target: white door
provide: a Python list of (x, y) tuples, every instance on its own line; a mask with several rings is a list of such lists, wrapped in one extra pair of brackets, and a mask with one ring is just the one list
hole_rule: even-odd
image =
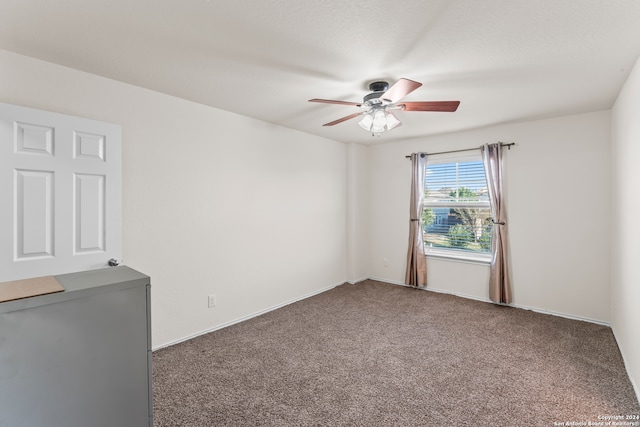
[(107, 267), (109, 258), (120, 260), (122, 256), (121, 171), (121, 128), (117, 125), (33, 109), (0, 103), (0, 282)]

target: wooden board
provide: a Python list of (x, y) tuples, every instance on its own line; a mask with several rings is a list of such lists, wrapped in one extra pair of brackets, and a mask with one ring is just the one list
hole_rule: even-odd
[(63, 286), (56, 280), (54, 276), (45, 276), (41, 277), (0, 283), (0, 302), (4, 302), (19, 299), (64, 291)]

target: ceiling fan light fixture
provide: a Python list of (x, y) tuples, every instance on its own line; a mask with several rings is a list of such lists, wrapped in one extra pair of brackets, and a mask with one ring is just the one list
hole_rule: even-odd
[(385, 108), (374, 108), (363, 115), (363, 118), (358, 122), (359, 126), (365, 130), (370, 132), (374, 135), (378, 135), (384, 132), (392, 129), (400, 125), (400, 122), (395, 115), (387, 112)]
[(383, 81), (374, 81), (368, 86), (372, 92), (365, 96), (362, 103), (345, 101), (313, 98), (308, 101), (315, 102), (361, 107), (364, 111), (357, 112), (325, 124), (322, 126), (332, 126), (360, 116), (363, 116), (358, 123), (360, 127), (376, 136), (386, 131), (391, 130), (402, 124), (397, 117), (386, 110), (450, 112), (455, 112), (461, 101), (423, 101), (399, 102), (406, 96), (421, 86), (423, 84), (402, 77), (390, 88), (388, 83)]

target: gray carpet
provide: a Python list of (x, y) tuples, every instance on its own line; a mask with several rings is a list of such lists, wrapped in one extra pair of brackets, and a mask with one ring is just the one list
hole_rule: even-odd
[(640, 415), (640, 409), (612, 333), (609, 327), (368, 280), (354, 285), (347, 284), (242, 323), (154, 352), (154, 426), (555, 426), (599, 421), (598, 416)]

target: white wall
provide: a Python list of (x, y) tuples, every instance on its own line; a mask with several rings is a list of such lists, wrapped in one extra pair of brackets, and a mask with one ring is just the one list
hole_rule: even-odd
[(347, 228), (348, 232), (347, 247), (347, 272), (348, 282), (355, 283), (367, 279), (369, 276), (367, 268), (369, 263), (369, 211), (368, 199), (369, 195), (368, 166), (369, 161), (366, 147), (356, 144), (348, 144), (347, 149)]
[[(0, 50), (0, 101), (120, 124), (123, 129), (123, 248), (125, 264), (152, 276), (153, 347), (159, 347), (342, 283), (346, 280), (347, 150), (345, 145), (115, 81)], [(218, 307), (207, 309), (207, 295), (216, 293)]]
[[(396, 283), (403, 283), (407, 248), (410, 163), (404, 156), (417, 151), (434, 152), (472, 147), (497, 141), (516, 142), (516, 146), (504, 153), (505, 187), (509, 225), (514, 303), (518, 306), (606, 323), (610, 321), (610, 297), (609, 293), (610, 267), (609, 211), (608, 196), (610, 187), (609, 152), (610, 124), (608, 111), (552, 119), (497, 126), (472, 131), (436, 136), (419, 140), (376, 145), (369, 148), (370, 212), (370, 241), (371, 263), (368, 268), (370, 276)], [(488, 299), (488, 266), (475, 264), (429, 259), (428, 266), (428, 288), (480, 299)]]
[(611, 163), (612, 179), (612, 273), (611, 277), (612, 309), (612, 326), (631, 379), (640, 399), (640, 341), (639, 337), (640, 317), (640, 271), (637, 264), (640, 259), (640, 223), (637, 216), (640, 211), (640, 199), (637, 195), (640, 182), (640, 96), (640, 59), (636, 64), (618, 97), (612, 110), (612, 159)]

